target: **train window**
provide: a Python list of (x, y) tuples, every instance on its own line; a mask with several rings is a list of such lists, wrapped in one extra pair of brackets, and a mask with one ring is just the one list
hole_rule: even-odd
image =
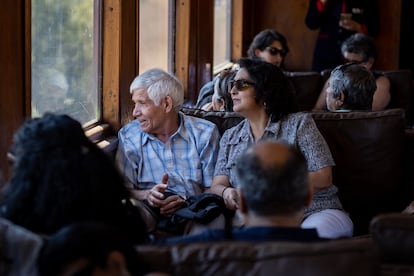
[(101, 73), (100, 64), (100, 47), (99, 0), (31, 0), (31, 13), (32, 87), (32, 117), (40, 116), (46, 112), (66, 113), (86, 125), (99, 120), (101, 115), (99, 83)]
[(230, 63), (231, 55), (231, 23), (232, 9), (231, 0), (215, 0), (214, 5), (214, 48), (213, 71), (216, 72), (220, 71)]
[(140, 0), (139, 3), (139, 72), (145, 71), (153, 67), (157, 67), (171, 72), (171, 60), (169, 57), (172, 50), (172, 38), (170, 37), (173, 33), (172, 15), (174, 6), (174, 1), (156, 0)]

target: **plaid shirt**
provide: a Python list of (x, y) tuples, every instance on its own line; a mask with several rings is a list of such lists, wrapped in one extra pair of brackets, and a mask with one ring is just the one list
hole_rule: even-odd
[(143, 131), (142, 130), (138, 121), (133, 121), (124, 126), (118, 133), (119, 142), (116, 157), (116, 162), (128, 181), (127, 186), (142, 190), (149, 189), (160, 182), (164, 173), (168, 173), (168, 188), (183, 196), (189, 196), (201, 193), (203, 189), (211, 186), (219, 145), (220, 136), (216, 125), (206, 120), (190, 116), (187, 116), (180, 112), (180, 125), (177, 131), (164, 143), (152, 135)]

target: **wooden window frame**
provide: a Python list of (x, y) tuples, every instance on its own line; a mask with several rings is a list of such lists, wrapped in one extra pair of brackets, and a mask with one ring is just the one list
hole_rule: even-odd
[[(176, 34), (175, 69), (175, 73), (179, 79), (183, 82), (186, 92), (186, 99), (189, 104), (195, 104), (197, 99), (200, 88), (213, 77), (213, 48), (214, 30), (213, 26), (214, 22), (214, 0), (180, 0), (176, 2)], [(233, 62), (242, 56), (243, 47), (243, 15), (245, 0), (232, 0), (232, 5), (231, 42), (232, 46), (231, 51), (231, 58)]]
[[(105, 140), (111, 140), (115, 134), (121, 127), (132, 119), (132, 104), (129, 92), (130, 81), (138, 74), (139, 62), (139, 1), (133, 0), (101, 0), (101, 37), (102, 49), (100, 54), (102, 58), (101, 107), (101, 117), (97, 124), (85, 128), (87, 135), (97, 142), (106, 145)], [(177, 0), (175, 12), (175, 39), (174, 56), (172, 61), (174, 72), (184, 85), (186, 93), (186, 100), (193, 103), (197, 100), (198, 92), (202, 85), (212, 79), (213, 43), (214, 0)], [(233, 10), (232, 23), (232, 51), (231, 56), (233, 60), (240, 58), (242, 51), (242, 34), (240, 30), (243, 23), (243, 0), (233, 0), (232, 6)], [(25, 58), (26, 76), (25, 115), (31, 114), (31, 59)], [(26, 22), (26, 43), (25, 52), (27, 56), (31, 57), (31, 0), (25, 0)]]

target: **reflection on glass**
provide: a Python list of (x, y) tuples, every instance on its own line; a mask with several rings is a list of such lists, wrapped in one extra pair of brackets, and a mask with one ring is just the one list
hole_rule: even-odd
[(100, 116), (98, 88), (98, 75), (100, 62), (96, 61), (97, 54), (96, 35), (99, 29), (94, 23), (94, 0), (32, 0), (32, 117), (40, 116), (47, 112), (65, 113), (85, 124), (98, 120)]
[(139, 60), (139, 72), (143, 72), (151, 68), (156, 67), (169, 71), (169, 61), (168, 57), (169, 51), (169, 47), (171, 46), (169, 34), (173, 34), (169, 29), (173, 27), (169, 23), (169, 11), (175, 1), (159, 0), (140, 0), (139, 3)]
[(215, 71), (219, 70), (219, 68), (230, 61), (231, 43), (231, 0), (215, 0), (214, 13), (214, 58), (213, 62), (214, 70)]

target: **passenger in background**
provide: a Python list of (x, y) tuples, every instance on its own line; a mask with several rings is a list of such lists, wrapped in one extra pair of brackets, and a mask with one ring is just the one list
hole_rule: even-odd
[(255, 36), (247, 51), (248, 57), (252, 58), (256, 57), (262, 60), (275, 65), (285, 71), (285, 66), (284, 64), (285, 58), (289, 50), (286, 38), (282, 34), (275, 30), (269, 29), (265, 29), (259, 33)]
[[(184, 88), (180, 81), (174, 76), (160, 69), (150, 69), (135, 78), (130, 87), (130, 92), (135, 105), (133, 111), (134, 120), (123, 127), (118, 134), (119, 141), (116, 157), (117, 164), (126, 178), (128, 187), (139, 204), (145, 208), (156, 209), (161, 217), (168, 217), (181, 208), (187, 197), (200, 194), (211, 186), (218, 151), (220, 135), (215, 124), (203, 119), (185, 115), (180, 110), (184, 100)], [(156, 230), (159, 217), (150, 212), (145, 212), (145, 217), (150, 232)], [(167, 191), (170, 196), (165, 196)]]
[(238, 203), (240, 211), (245, 216), (245, 226), (240, 229), (235, 229), (230, 234), (221, 229), (208, 230), (197, 235), (187, 236), (179, 238), (172, 238), (162, 242), (166, 244), (172, 244), (181, 242), (214, 241), (228, 239), (250, 241), (267, 241), (274, 240), (299, 241), (304, 242), (321, 240), (318, 235), (316, 229), (301, 229), (301, 225), (305, 208), (309, 206), (312, 199), (312, 190), (309, 183), (306, 160), (302, 154), (294, 147), (282, 141), (262, 141), (245, 149), (235, 163), (235, 170), (238, 177), (239, 193)]
[[(289, 51), (288, 44), (286, 38), (282, 34), (275, 30), (271, 29), (265, 29), (258, 33), (254, 38), (248, 49), (247, 53), (248, 57), (253, 58), (258, 58), (275, 65), (279, 67), (283, 70), (285, 70), (284, 60)], [(212, 96), (214, 92), (214, 87), (215, 79), (219, 77), (216, 76), (213, 80), (205, 84), (200, 90), (197, 102), (195, 106), (197, 108), (202, 108), (206, 104), (212, 101)]]
[(201, 109), (208, 111), (212, 110), (213, 111), (233, 111), (233, 104), (230, 93), (229, 84), (233, 79), (237, 71), (236, 69), (226, 69), (221, 72), (214, 80), (214, 93), (212, 97), (212, 101), (204, 105)]
[(375, 78), (371, 71), (365, 67), (356, 63), (348, 63), (348, 64), (337, 66), (331, 73), (326, 92), (326, 103), (328, 111), (337, 112), (346, 112), (358, 110), (364, 110), (371, 111), (373, 96), (377, 87), (376, 84)]
[(363, 33), (372, 36), (376, 36), (379, 31), (379, 24), (378, 5), (376, 0), (310, 0), (305, 21), (307, 27), (312, 30), (320, 29), (314, 51), (312, 65), (312, 70), (320, 72), (326, 69), (331, 69), (343, 63), (343, 59), (341, 53), (341, 46), (342, 42), (355, 33)]
[(86, 222), (82, 223), (77, 223), (66, 226), (45, 240), (45, 245), (38, 258), (39, 276), (78, 275), (123, 275), (127, 276), (144, 275), (146, 269), (140, 263), (133, 244), (127, 237), (124, 232), (113, 226), (95, 222)]
[[(351, 36), (343, 43), (341, 48), (343, 57), (346, 63), (352, 62), (361, 64), (371, 71), (377, 57), (377, 52), (374, 40), (370, 37), (366, 35), (358, 33)], [(376, 87), (372, 102), (372, 111), (378, 111), (386, 109), (391, 100), (390, 81), (384, 74), (373, 71), (376, 81)], [(312, 111), (316, 111), (325, 109), (326, 90), (328, 86), (329, 78), (325, 83), (323, 88)]]
[(66, 115), (47, 114), (42, 117), (26, 121), (15, 134), (11, 152), (14, 157), (11, 180), (5, 188), (5, 192), (0, 211), (0, 216), (41, 235), (50, 235), (68, 224), (86, 221), (98, 221), (124, 228), (136, 243), (147, 241), (146, 228), (138, 209), (131, 204), (129, 191), (125, 187), (122, 176), (118, 171), (110, 157), (86, 137), (80, 123)]
[[(282, 139), (298, 148), (306, 158), (308, 166), (310, 184), (314, 194), (312, 203), (305, 211), (302, 227), (307, 228), (317, 228), (321, 237), (332, 238), (348, 236), (352, 236), (353, 225), (348, 215), (344, 211), (337, 195), (337, 189), (332, 183), (332, 173), (331, 169), (334, 164), (328, 145), (317, 128), (310, 114), (302, 113), (294, 113), (294, 94), (290, 89), (289, 81), (283, 72), (278, 67), (257, 59), (242, 58), (239, 62), (240, 68), (235, 77), (232, 87), (231, 93), (234, 105), (233, 109), (247, 119), (225, 132), (220, 142), (220, 150), (215, 169), (215, 174), (211, 191), (223, 197), (228, 208), (235, 211), (240, 208), (240, 196), (236, 188), (239, 187), (234, 168), (237, 163), (236, 159), (245, 148), (249, 145), (265, 139)], [(250, 183), (255, 186), (255, 181)]]

